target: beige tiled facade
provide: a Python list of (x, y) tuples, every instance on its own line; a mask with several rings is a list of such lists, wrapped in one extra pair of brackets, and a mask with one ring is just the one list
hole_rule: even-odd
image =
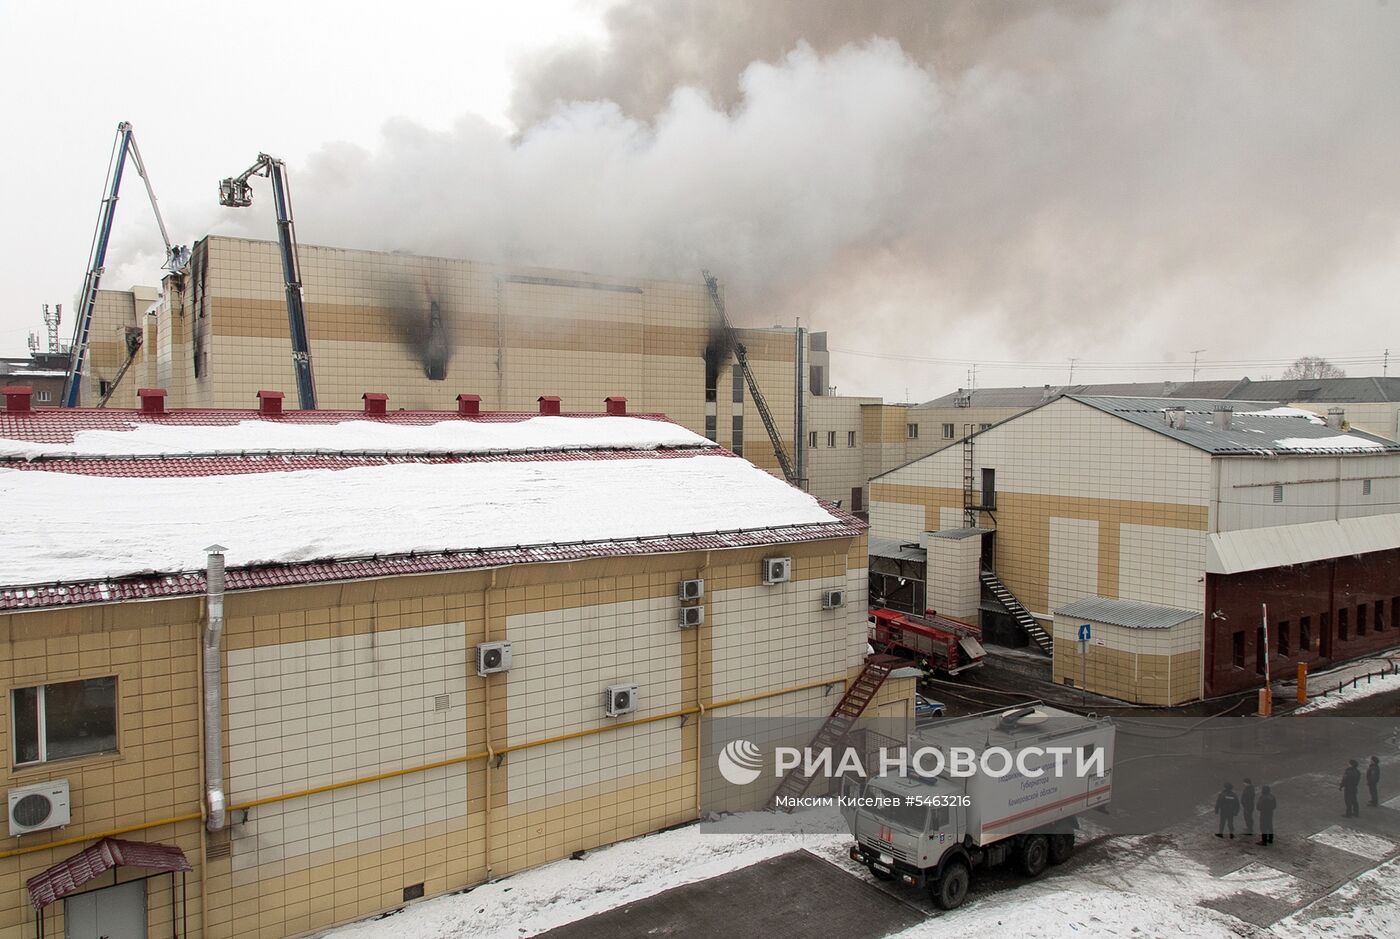
[[(685, 282), (616, 277), (430, 257), (302, 245), (300, 256), (313, 369), (320, 408), (359, 409), (364, 391), (387, 393), (391, 409), (451, 409), (459, 393), (479, 394), (483, 410), (535, 411), (540, 394), (560, 395), (563, 410), (598, 411), (607, 395), (624, 395), (632, 412), (660, 412), (697, 433), (706, 433), (706, 349), (714, 334), (714, 308), (701, 277)], [(136, 387), (165, 387), (168, 407), (253, 407), (259, 389), (284, 391), (290, 408), (297, 402), (283, 285), (276, 243), (210, 236), (196, 244), (188, 272), (166, 279), (155, 315), (141, 316), (145, 345), (113, 403), (134, 406)], [(796, 347), (794, 330), (740, 329), (750, 364), (790, 454), (794, 448)], [(733, 401), (733, 356), (721, 362), (716, 387), (716, 442), (735, 449), (735, 415), (741, 416), (742, 455), (766, 469), (776, 471), (779, 464), (747, 387)], [(447, 355), (444, 378), (430, 378), (426, 365), (432, 304), (437, 302)]]
[[(120, 699), (118, 753), (12, 769), (8, 692), (0, 705), (5, 756), (0, 788), (63, 777), (72, 787), (73, 823), (62, 830), (0, 840), (0, 939), (27, 937), (35, 928), (23, 881), (106, 833), (180, 845), (195, 867), (187, 883), (190, 936), (292, 936), (402, 904), (404, 888), (421, 883), (428, 897), (696, 817), (702, 783), (698, 741), (702, 721), (741, 712), (825, 715), (864, 657), (866, 540), (862, 537), (713, 552), (613, 558), (229, 593), (224, 641), (224, 770), (233, 821), (229, 832), (211, 835), (202, 826), (200, 655), (204, 600), (185, 598), (0, 615), (0, 682), (8, 688), (115, 674)], [(706, 580), (706, 624), (692, 629), (677, 628), (679, 580)], [(511, 672), (481, 678), (475, 671), (475, 646), (486, 640), (510, 640), (514, 659)], [(603, 715), (603, 690), (619, 682), (639, 685), (639, 710), (619, 719)], [(170, 931), (171, 877), (150, 880), (151, 936)], [(793, 582), (762, 585), (759, 560), (773, 554), (793, 557)], [(889, 682), (876, 706), (885, 715), (908, 715), (909, 680)], [(848, 591), (845, 608), (823, 612), (819, 593), (838, 586)], [(50, 908), (46, 929), (62, 930), (62, 902)]]
[(1091, 621), (1091, 641), (1081, 647), (1077, 632), (1083, 620), (1055, 616), (1053, 630), (1053, 678), (1056, 683), (1085, 688), (1090, 692), (1136, 703), (1152, 705), (1177, 705), (1201, 697), (1203, 677), (1200, 651), (1203, 641), (1202, 616), (1168, 628), (1132, 628)]

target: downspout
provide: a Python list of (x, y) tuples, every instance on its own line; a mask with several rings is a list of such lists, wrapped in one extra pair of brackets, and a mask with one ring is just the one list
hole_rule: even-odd
[(799, 324), (796, 329), (795, 370), (795, 471), (798, 485), (805, 490), (809, 488), (807, 480), (807, 429), (806, 406), (807, 385), (806, 374), (806, 331)]
[(209, 831), (219, 831), (225, 827), (227, 802), (224, 788), (223, 769), (221, 688), (222, 668), (221, 637), (224, 623), (225, 547), (215, 544), (205, 549), (208, 555), (206, 592), (208, 620), (204, 638), (202, 670), (204, 705), (205, 781), (207, 809), (206, 826)]

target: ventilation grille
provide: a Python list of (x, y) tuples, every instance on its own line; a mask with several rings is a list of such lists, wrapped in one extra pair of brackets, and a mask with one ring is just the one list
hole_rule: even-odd
[(231, 857), (231, 834), (229, 829), (224, 829), (219, 831), (208, 833), (206, 843), (206, 860), (212, 860)]

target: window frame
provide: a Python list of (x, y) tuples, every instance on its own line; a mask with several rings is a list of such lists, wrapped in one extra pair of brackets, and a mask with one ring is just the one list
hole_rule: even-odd
[(919, 424), (914, 422), (908, 422), (906, 425), (906, 439), (914, 440), (919, 439)]
[(827, 431), (827, 448), (835, 448), (836, 444), (836, 431), (832, 430)]
[(945, 423), (942, 424), (942, 438), (950, 440), (956, 436), (956, 427), (954, 423)]
[[(115, 756), (121, 754), (120, 686), (121, 680), (118, 674), (102, 674), (58, 681), (48, 681), (33, 685), (15, 684), (8, 689), (9, 724), (10, 742), (9, 751), (10, 765), (13, 772), (22, 772), (57, 763), (67, 763), (75, 760)], [(113, 709), (112, 726), (113, 748), (54, 757), (48, 757), (48, 735), (47, 690), (50, 686), (96, 681), (103, 679), (112, 679)], [(17, 750), (18, 742), (15, 697), (16, 693), (36, 689), (36, 726), (39, 759), (21, 762)]]
[(847, 448), (854, 448), (857, 446), (856, 431), (852, 430), (847, 431)]

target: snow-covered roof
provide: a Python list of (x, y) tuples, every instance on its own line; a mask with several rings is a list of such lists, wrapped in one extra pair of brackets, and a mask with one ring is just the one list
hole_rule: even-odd
[[(1071, 399), (1214, 455), (1255, 455), (1274, 456), (1326, 454), (1336, 455), (1400, 453), (1400, 444), (1363, 432), (1332, 427), (1320, 415), (1301, 409), (1275, 406), (1267, 402), (1247, 402), (1206, 399), (1107, 397), (1072, 395)], [(1167, 419), (1168, 410), (1179, 410), (1183, 419), (1181, 426), (1172, 426)], [(1216, 415), (1219, 409), (1231, 410), (1228, 426), (1223, 426)]]
[(678, 425), (652, 417), (483, 415), (480, 419), (397, 411), (374, 420), (261, 420), (248, 412), (206, 412), (203, 423), (180, 411), (178, 421), (161, 423), (126, 411), (102, 420), (128, 422), (128, 427), (81, 427), (83, 411), (69, 411), (65, 434), (63, 412), (46, 412), (29, 426), (31, 440), (16, 440), (9, 425), (34, 416), (0, 415), (0, 493), (0, 609), (194, 593), (202, 590), (206, 545), (226, 544), (230, 589), (577, 558), (785, 543), (859, 534), (861, 523)]

